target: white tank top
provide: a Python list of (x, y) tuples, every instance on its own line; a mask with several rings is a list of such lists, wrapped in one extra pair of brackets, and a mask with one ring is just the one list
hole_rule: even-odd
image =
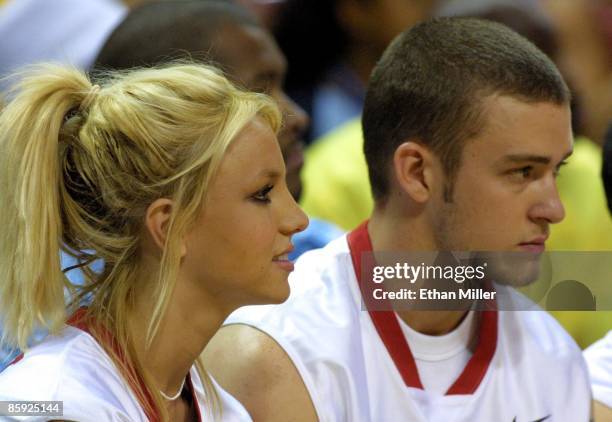
[[(141, 405), (107, 353), (91, 335), (79, 328), (67, 326), (59, 336), (49, 337), (26, 352), (0, 374), (0, 401), (63, 401), (63, 416), (58, 419), (80, 421), (108, 422), (113, 421), (147, 422), (156, 419), (156, 415), (146, 415)], [(189, 372), (187, 381), (200, 421), (213, 421), (210, 409), (206, 405), (207, 400), (201, 380), (194, 365)], [(222, 406), (222, 421), (233, 422), (251, 421), (249, 414), (239, 402), (213, 381)], [(33, 416), (14, 420), (44, 421), (50, 418), (42, 416)]]
[[(410, 338), (406, 341), (394, 312), (370, 312), (363, 310), (361, 296), (354, 257), (371, 248), (366, 226), (362, 225), (349, 235), (334, 241), (324, 248), (305, 253), (296, 263), (295, 271), (290, 275), (291, 294), (288, 300), (280, 305), (241, 308), (231, 315), (226, 324), (242, 323), (253, 326), (273, 337), (295, 364), (310, 395), (320, 420), (324, 422), (393, 422), (400, 421), (531, 422), (535, 421), (574, 422), (589, 420), (591, 393), (586, 365), (577, 345), (548, 313), (541, 311), (524, 311), (520, 312), (490, 311), (481, 312), (477, 332), (479, 340), (473, 351), (460, 357), (461, 362), (469, 359), (456, 376), (438, 373), (441, 381), (431, 381), (437, 374), (433, 371), (423, 374), (411, 351)], [(435, 391), (430, 391), (428, 385), (436, 385)]]

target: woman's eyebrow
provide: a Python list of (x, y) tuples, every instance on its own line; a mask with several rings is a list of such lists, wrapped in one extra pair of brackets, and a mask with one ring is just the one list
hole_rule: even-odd
[(275, 169), (271, 169), (269, 168), (267, 169), (263, 169), (258, 172), (255, 176), (257, 178), (264, 178), (276, 179), (281, 177), (283, 173)]

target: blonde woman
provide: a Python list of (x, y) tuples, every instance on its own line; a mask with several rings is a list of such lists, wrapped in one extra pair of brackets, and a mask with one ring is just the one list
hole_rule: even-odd
[[(81, 72), (47, 64), (25, 74), (14, 98), (0, 114), (0, 274), (0, 309), (5, 343), (26, 350), (24, 355), (0, 374), (0, 400), (63, 400), (63, 414), (44, 419), (114, 421), (251, 420), (244, 408), (210, 379), (197, 357), (231, 311), (246, 304), (280, 303), (289, 296), (288, 274), (294, 268), (286, 256), (291, 250), (291, 236), (307, 227), (307, 219), (286, 189), (284, 164), (275, 135), (281, 123), (278, 108), (267, 96), (239, 91), (212, 67), (190, 64), (176, 64), (164, 67), (108, 75), (94, 86)], [(85, 286), (75, 291), (60, 269), (59, 250), (76, 255), (86, 275)], [(75, 303), (88, 296), (90, 304), (85, 309), (73, 305), (66, 313), (64, 287), (72, 289)], [(53, 334), (27, 350), (27, 340), (35, 329), (42, 326)], [(91, 272), (87, 264), (101, 257), (105, 264), (102, 273)]]

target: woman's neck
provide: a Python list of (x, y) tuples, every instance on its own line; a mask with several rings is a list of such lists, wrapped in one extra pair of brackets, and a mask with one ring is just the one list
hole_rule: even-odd
[(168, 396), (174, 396), (180, 388), (194, 362), (200, 355), (212, 337), (220, 327), (229, 314), (219, 309), (215, 304), (199, 295), (194, 294), (186, 287), (185, 283), (178, 282), (168, 302), (166, 310), (151, 344), (147, 347), (146, 343), (148, 326), (155, 303), (155, 298), (141, 298), (136, 307), (135, 314), (131, 319), (130, 332), (134, 339), (135, 351), (139, 360), (144, 368), (152, 377), (158, 389)]

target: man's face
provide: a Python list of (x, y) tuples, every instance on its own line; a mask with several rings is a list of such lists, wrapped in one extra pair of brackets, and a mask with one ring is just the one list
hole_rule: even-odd
[(557, 190), (556, 179), (560, 167), (571, 153), (573, 145), (569, 107), (546, 102), (538, 103), (528, 103), (506, 96), (492, 96), (485, 100), (485, 126), (479, 135), (466, 142), (462, 154), (460, 167), (455, 176), (452, 202), (444, 201), (441, 186), (430, 211), (430, 219), (438, 249), (462, 251), (520, 251), (538, 254), (544, 250), (544, 243), (549, 234), (549, 224), (559, 223), (564, 217), (564, 209)]
[(308, 125), (308, 118), (305, 112), (287, 96), (283, 90), (283, 86), (286, 69), (286, 62), (282, 54), (272, 37), (262, 28), (249, 25), (227, 24), (221, 28), (214, 44), (214, 49), (219, 61), (227, 71), (229, 77), (243, 86), (247, 89), (268, 94), (277, 101), (284, 115), (284, 126), (278, 136), (281, 151), (285, 162), (287, 174), (287, 183), (289, 190), (297, 201), (302, 188), (300, 173), (303, 163), (303, 143), (302, 136)]

